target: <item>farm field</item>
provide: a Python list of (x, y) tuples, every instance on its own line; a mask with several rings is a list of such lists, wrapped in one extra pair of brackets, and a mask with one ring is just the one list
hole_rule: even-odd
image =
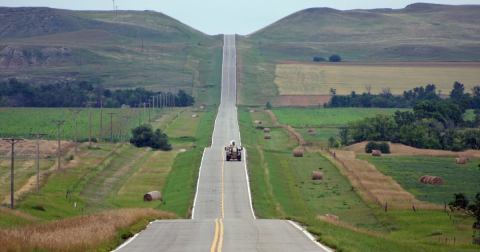
[[(57, 139), (57, 129), (54, 120), (65, 120), (61, 134), (61, 138), (73, 140), (75, 136), (75, 109), (61, 108), (0, 108), (0, 137), (15, 137), (32, 138), (31, 132), (39, 132), (47, 134), (46, 139)], [(148, 122), (148, 112), (142, 109), (103, 108), (103, 112), (98, 108), (91, 109), (92, 117), (92, 137), (110, 139), (110, 117), (109, 113), (113, 113), (113, 133), (115, 139), (119, 139), (121, 134), (124, 139), (130, 135), (130, 129), (144, 123)], [(89, 135), (89, 117), (90, 109), (82, 108), (78, 111), (77, 121), (78, 139), (87, 139)], [(182, 110), (181, 108), (174, 108), (176, 109), (152, 110), (150, 116), (153, 121), (162, 115), (168, 113), (175, 113)], [(100, 127), (101, 113), (103, 118), (102, 127)]]
[[(480, 164), (480, 159), (473, 159), (465, 165), (456, 164), (453, 157), (438, 157), (416, 156), (383, 156), (379, 158), (373, 157), (366, 155), (359, 155), (359, 158), (366, 160), (374, 165), (382, 172), (386, 175), (394, 178), (405, 189), (415, 195), (417, 199), (434, 203), (441, 204), (450, 202), (453, 198), (453, 193), (464, 193), (469, 199), (473, 199), (476, 193), (480, 193), (480, 167), (477, 166)], [(419, 182), (419, 178), (424, 175), (439, 176), (444, 180), (444, 184), (440, 185), (426, 185)]]
[(378, 64), (344, 63), (330, 64), (326, 63), (314, 64), (277, 64), (275, 71), (275, 82), (278, 88), (280, 95), (329, 95), (331, 89), (335, 89), (337, 94), (344, 95), (350, 94), (353, 91), (360, 93), (367, 92), (367, 87), (371, 89), (371, 93), (378, 94), (387, 89), (392, 93), (398, 95), (403, 94), (403, 91), (430, 84), (435, 84), (440, 92), (446, 95), (450, 93), (454, 82), (458, 81), (464, 84), (467, 91), (479, 84), (480, 78), (480, 64), (476, 63), (433, 63), (424, 62), (420, 63), (388, 63)]
[[(203, 147), (209, 144), (216, 110), (208, 106), (205, 110), (193, 112), (192, 108), (182, 109), (172, 109), (155, 119), (154, 128), (169, 128), (168, 133), (173, 147), (173, 151), (154, 151), (147, 148), (138, 148), (126, 143), (97, 143), (90, 149), (86, 143), (80, 145), (78, 154), (71, 158), (65, 159), (62, 171), (51, 170), (47, 180), (44, 180), (39, 193), (30, 192), (16, 201), (16, 211), (0, 210), (0, 233), (5, 228), (21, 225), (28, 229), (30, 224), (42, 222), (55, 223), (55, 221), (67, 221), (80, 215), (93, 217), (98, 214), (109, 213), (108, 211), (120, 209), (137, 209), (144, 208), (160, 210), (167, 210), (173, 214), (158, 214), (158, 211), (150, 212), (150, 216), (160, 216), (157, 218), (188, 217), (193, 200)], [(130, 223), (112, 231), (119, 232), (128, 232), (133, 229), (137, 232), (148, 223), (149, 218), (144, 215)], [(163, 201), (143, 202), (143, 194), (153, 190), (161, 191), (163, 195)], [(115, 234), (102, 245), (108, 251), (124, 240)], [(189, 125), (189, 127), (177, 129), (175, 125)], [(25, 172), (17, 174), (27, 178), (30, 173)], [(141, 213), (148, 210), (137, 210)], [(192, 112), (198, 116), (192, 117)]]
[[(408, 210), (390, 210), (386, 212), (378, 205), (363, 202), (357, 193), (357, 188), (353, 187), (337, 166), (329, 161), (322, 153), (311, 149), (301, 158), (293, 158), (292, 151), (298, 144), (285, 130), (272, 121), (268, 114), (262, 111), (251, 112), (245, 107), (239, 107), (239, 121), (243, 143), (248, 153), (248, 165), (254, 209), (257, 215), (262, 218), (283, 218), (296, 220), (304, 224), (310, 232), (318, 235), (323, 243), (338, 250), (355, 251), (472, 251), (476, 249), (471, 243), (471, 226), (473, 219), (461, 215), (453, 214), (448, 215), (442, 211), (434, 210), (422, 210), (415, 212)], [(271, 128), (271, 140), (265, 140), (263, 131), (256, 128), (255, 120), (262, 120), (262, 126)], [(312, 170), (323, 171), (324, 180), (315, 182), (310, 178)], [(337, 122), (330, 120), (338, 126), (346, 121)], [(453, 245), (453, 236), (457, 244)]]

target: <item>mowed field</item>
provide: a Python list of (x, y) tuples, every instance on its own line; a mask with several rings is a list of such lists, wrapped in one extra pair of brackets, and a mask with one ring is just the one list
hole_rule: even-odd
[(384, 63), (380, 64), (342, 63), (333, 64), (329, 63), (313, 64), (277, 64), (275, 70), (275, 81), (280, 95), (329, 95), (331, 89), (335, 89), (337, 94), (345, 95), (349, 94), (353, 91), (360, 93), (367, 92), (368, 87), (373, 94), (381, 93), (383, 90), (388, 89), (394, 94), (402, 94), (404, 90), (409, 90), (419, 86), (423, 86), (429, 84), (435, 84), (442, 94), (449, 94), (454, 82), (458, 81), (464, 84), (467, 92), (473, 87), (480, 84), (480, 63), (443, 63), (425, 62), (417, 63), (413, 62), (411, 63)]
[[(249, 109), (239, 108), (239, 121), (242, 137), (242, 141), (248, 152), (248, 164), (253, 204), (257, 216), (264, 218), (281, 218), (292, 219), (302, 223), (326, 245), (339, 251), (474, 251), (478, 248), (471, 244), (471, 227), (473, 219), (460, 214), (448, 214), (442, 211), (421, 209), (416, 211), (389, 209), (386, 213), (381, 206), (362, 201), (358, 187), (350, 183), (343, 170), (324, 153), (308, 147), (304, 157), (299, 158), (293, 157), (292, 151), (298, 144), (287, 131), (273, 121), (269, 115), (263, 111), (250, 112)], [(262, 126), (271, 128), (271, 139), (264, 139), (264, 132), (254, 121), (262, 120)], [(323, 180), (315, 181), (311, 179), (312, 170), (323, 172)], [(305, 125), (305, 117), (299, 117), (297, 125)], [(345, 121), (333, 122), (338, 125)], [(297, 113), (302, 113), (299, 108)]]
[[(480, 176), (479, 159), (472, 159), (469, 163), (464, 165), (456, 164), (453, 157), (404, 156), (385, 156), (378, 158), (365, 155), (358, 156), (373, 164), (383, 173), (394, 178), (405, 189), (415, 195), (417, 199), (434, 203), (441, 204), (452, 201), (454, 193), (464, 193), (469, 199), (473, 199), (476, 193), (480, 193)], [(426, 175), (441, 177), (445, 182), (441, 185), (429, 185), (423, 184), (419, 181), (420, 177)]]

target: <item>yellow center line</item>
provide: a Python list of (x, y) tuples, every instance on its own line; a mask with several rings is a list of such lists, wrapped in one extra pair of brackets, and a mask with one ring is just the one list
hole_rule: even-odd
[(219, 240), (218, 244), (217, 251), (222, 251), (223, 243), (223, 234), (224, 230), (223, 223), (223, 219), (221, 219), (219, 220), (220, 224), (220, 229)]
[(219, 218), (215, 219), (215, 228), (214, 239), (211, 246), (210, 252), (216, 252), (217, 250), (218, 239), (219, 233), (219, 223), (218, 219)]

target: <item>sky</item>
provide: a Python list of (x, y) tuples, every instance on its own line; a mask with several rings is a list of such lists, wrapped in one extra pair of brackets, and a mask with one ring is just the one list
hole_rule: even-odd
[[(327, 7), (344, 10), (349, 9), (394, 8), (402, 8), (409, 4), (422, 1), (396, 0), (275, 0), (114, 0), (120, 10), (152, 10), (164, 13), (207, 34), (239, 34), (246, 35), (254, 32), (294, 12), (311, 7)], [(113, 0), (0, 0), (0, 6), (18, 7), (23, 6), (43, 6), (66, 9), (79, 10), (113, 10)], [(428, 2), (443, 4), (480, 4), (480, 0), (432, 0)]]

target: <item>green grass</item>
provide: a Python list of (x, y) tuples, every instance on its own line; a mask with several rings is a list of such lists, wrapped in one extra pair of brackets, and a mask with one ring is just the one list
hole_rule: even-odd
[(306, 127), (324, 127), (329, 126), (336, 127), (345, 125), (351, 122), (357, 121), (368, 117), (372, 117), (378, 114), (391, 115), (396, 111), (403, 109), (391, 108), (384, 109), (382, 108), (311, 108), (307, 109), (297, 108), (275, 108), (273, 111), (281, 124), (287, 124), (292, 126), (301, 128)]
[[(375, 158), (365, 155), (359, 156), (375, 165), (378, 169), (386, 175), (392, 177), (405, 189), (415, 195), (418, 199), (439, 204), (443, 204), (452, 201), (454, 193), (465, 193), (469, 199), (473, 199), (476, 193), (480, 193), (480, 185), (479, 180), (480, 176), (479, 159), (474, 159), (466, 165), (457, 165), (453, 157), (433, 157), (411, 156), (384, 156), (380, 158)], [(426, 185), (419, 182), (419, 178), (424, 175), (439, 176), (444, 180), (444, 184), (435, 186), (433, 185)]]
[[(256, 215), (262, 218), (276, 218), (293, 219), (306, 225), (308, 230), (318, 236), (321, 242), (339, 251), (473, 251), (478, 248), (471, 244), (471, 230), (472, 218), (456, 214), (451, 217), (441, 211), (412, 211), (396, 210), (386, 212), (374, 205), (368, 205), (362, 201), (348, 181), (332, 163), (318, 153), (308, 153), (302, 158), (294, 158), (291, 151), (296, 145), (282, 129), (276, 128), (272, 129), (272, 140), (264, 140), (262, 131), (255, 128), (252, 121), (261, 118), (262, 112), (250, 113), (243, 107), (239, 112), (239, 120), (242, 136), (242, 142), (248, 152), (248, 166), (250, 178), (253, 204)], [(339, 226), (330, 224), (318, 219), (318, 216), (328, 213), (337, 215), (343, 224)], [(312, 170), (322, 170), (326, 178), (320, 182), (312, 182), (310, 177)], [(456, 245), (451, 244), (454, 236), (456, 240)], [(444, 244), (445, 239), (449, 240), (449, 244)]]
[[(46, 133), (48, 139), (56, 139), (57, 135), (57, 128), (53, 121), (56, 120), (66, 120), (61, 129), (61, 139), (74, 139), (75, 135), (75, 114), (72, 109), (62, 108), (2, 108), (0, 111), (0, 137), (18, 137), (31, 138), (31, 132), (37, 132)], [(110, 117), (108, 113), (115, 113), (113, 116), (113, 129), (114, 137), (118, 138), (120, 132), (124, 135), (130, 135), (130, 129), (137, 126), (139, 122), (145, 123), (148, 119), (148, 114), (139, 109), (103, 109), (103, 113), (99, 109), (91, 109), (92, 117), (92, 137), (97, 138), (101, 136), (106, 139), (110, 139)], [(89, 109), (80, 109), (77, 118), (77, 123), (78, 139), (86, 139), (89, 135)], [(156, 118), (165, 112), (157, 111), (151, 114), (152, 118)], [(100, 128), (101, 115), (103, 114), (103, 126)], [(127, 124), (125, 116), (130, 116)]]
[[(164, 197), (164, 201), (160, 208), (162, 210), (173, 212), (182, 217), (189, 217), (191, 213), (198, 175), (199, 169), (204, 148), (210, 145), (214, 122), (216, 114), (216, 110), (211, 107), (199, 118), (193, 118), (190, 116), (180, 116), (174, 123), (180, 125), (191, 124), (191, 120), (199, 120), (198, 125), (195, 129), (193, 146), (188, 150), (177, 155), (170, 172), (166, 179), (165, 186), (162, 191)], [(179, 129), (172, 127), (171, 129), (176, 137), (180, 137), (192, 134), (192, 128), (185, 126), (190, 129), (186, 131), (184, 127)]]

